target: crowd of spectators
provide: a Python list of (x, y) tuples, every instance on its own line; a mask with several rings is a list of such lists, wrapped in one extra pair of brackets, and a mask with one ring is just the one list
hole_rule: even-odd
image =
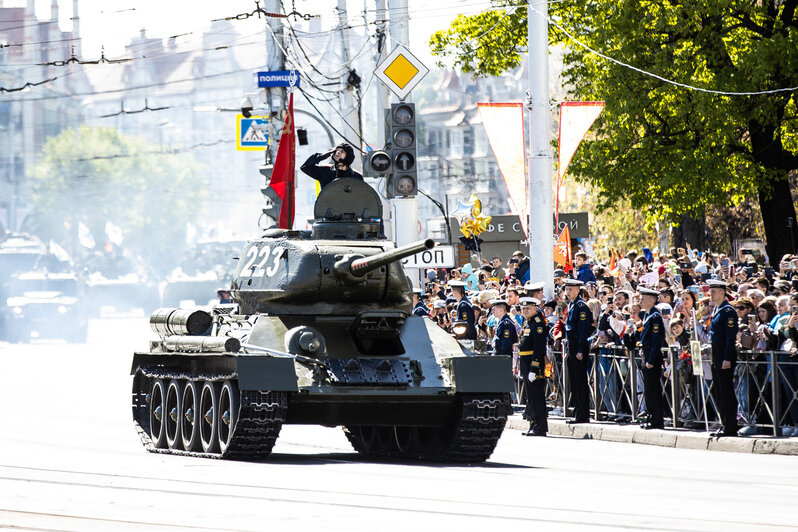
[[(458, 288), (471, 304), (475, 338), (495, 348), (501, 340), (496, 333), (504, 313), (510, 316), (519, 336), (525, 323), (520, 303), (523, 297), (535, 298), (549, 326), (549, 365), (562, 367), (563, 339), (568, 338), (567, 315), (572, 298), (566, 296), (566, 285), (577, 286), (579, 297), (590, 310), (590, 354), (601, 354), (609, 348), (638, 349), (646, 342), (645, 319), (658, 311), (664, 325), (664, 345), (681, 351), (679, 369), (688, 380), (693, 378), (689, 348), (692, 339), (706, 346), (713, 344), (711, 322), (720, 307), (730, 304), (736, 312), (737, 322), (727, 326), (737, 334), (732, 340), (737, 361), (760, 362), (756, 367), (720, 358), (717, 366), (733, 374), (733, 389), (741, 435), (756, 433), (757, 417), (761, 417), (762, 401), (756, 398), (773, 385), (780, 386), (784, 410), (782, 434), (798, 436), (798, 272), (798, 255), (786, 255), (773, 267), (762, 250), (741, 248), (736, 257), (719, 253), (701, 252), (687, 247), (656, 254), (647, 248), (601, 262), (582, 252), (575, 253), (572, 267), (554, 270), (554, 297), (545, 299), (542, 280), (530, 279), (529, 257), (519, 250), (505, 261), (502, 257), (472, 257), (471, 262), (459, 268), (428, 270), (425, 290), (418, 294), (416, 315), (427, 315), (441, 327), (461, 338), (468, 337), (458, 325), (464, 322)], [(712, 354), (704, 357), (704, 384), (706, 392), (716, 399), (714, 408), (707, 407), (711, 421), (729, 434), (738, 427), (723, 427), (718, 386), (712, 386)], [(616, 421), (640, 420), (640, 416), (617, 414), (621, 409), (610, 403)], [(671, 369), (667, 355), (655, 371), (667, 377)], [(643, 310), (644, 294), (653, 294), (656, 300), (648, 312)], [(617, 387), (617, 383), (610, 383), (610, 402), (619, 403)], [(775, 360), (782, 364), (777, 373), (768, 368)], [(720, 290), (716, 299), (712, 297), (713, 287)]]

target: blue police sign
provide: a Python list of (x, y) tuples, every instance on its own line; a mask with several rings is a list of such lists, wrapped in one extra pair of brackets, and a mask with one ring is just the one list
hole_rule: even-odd
[(300, 78), (299, 71), (295, 70), (290, 70), (288, 71), (277, 71), (257, 72), (257, 86), (260, 88), (300, 86)]

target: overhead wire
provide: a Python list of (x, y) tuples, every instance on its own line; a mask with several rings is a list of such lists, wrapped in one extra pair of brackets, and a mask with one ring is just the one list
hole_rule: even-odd
[(766, 90), (750, 91), (727, 91), (711, 89), (692, 85), (676, 81), (645, 70), (619, 60), (598, 51), (583, 42), (577, 38), (560, 24), (536, 9), (530, 6), (531, 10), (564, 33), (571, 41), (593, 54), (606, 60), (623, 67), (672, 85), (699, 92), (727, 96), (749, 96), (773, 94), (798, 91), (798, 86)]

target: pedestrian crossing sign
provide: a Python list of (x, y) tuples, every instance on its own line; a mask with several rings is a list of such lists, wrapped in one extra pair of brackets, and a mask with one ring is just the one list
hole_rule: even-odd
[(240, 114), (237, 117), (237, 150), (246, 151), (265, 150), (269, 143), (268, 130), (268, 118), (261, 116), (253, 116), (246, 118)]
[(398, 45), (378, 66), (374, 74), (384, 83), (403, 101), (410, 92), (426, 75), (430, 70), (408, 50), (404, 46)]

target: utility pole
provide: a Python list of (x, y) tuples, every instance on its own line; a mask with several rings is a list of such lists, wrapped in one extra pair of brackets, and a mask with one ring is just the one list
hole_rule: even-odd
[(9, 121), (8, 136), (9, 140), (8, 163), (8, 174), (10, 183), (12, 188), (8, 211), (7, 225), (6, 225), (8, 231), (17, 232), (17, 204), (19, 192), (19, 182), (16, 173), (16, 152), (15, 148), (16, 134), (16, 123), (14, 115), (14, 100), (9, 100)]
[(553, 297), (553, 253), (554, 237), (552, 202), (552, 157), (549, 141), (550, 112), (549, 91), (547, 3), (528, 0), (528, 64), (530, 95), (529, 104), (530, 114), (530, 147), (528, 157), (528, 194), (530, 279), (534, 281), (545, 281), (544, 291), (547, 298)]
[[(415, 197), (393, 199), (394, 213), (394, 240), (397, 246), (401, 246), (415, 242), (419, 239), (418, 201)], [(409, 45), (408, 11), (408, 0), (389, 0), (391, 49), (400, 44)], [(412, 276), (410, 277), (415, 287), (420, 286), (420, 275)], [(404, 101), (410, 101), (409, 94)]]
[[(275, 153), (274, 147), (279, 138), (279, 132), (282, 126), (282, 113), (287, 107), (286, 89), (282, 87), (265, 89), (267, 107), (269, 111), (269, 144), (265, 154), (267, 166), (273, 166)], [(267, 16), (266, 21), (270, 29), (267, 39), (267, 65), (269, 71), (280, 71), (285, 70), (284, 40), (284, 27), (280, 18)], [(265, 0), (264, 5), (264, 10), (274, 13), (280, 13), (281, 4), (280, 0)], [(275, 38), (269, 39), (273, 34)]]
[(347, 70), (346, 90), (342, 94), (343, 104), (341, 113), (344, 119), (344, 134), (355, 144), (358, 151), (363, 150), (361, 128), (360, 101), (355, 102), (354, 91), (360, 92), (360, 79), (352, 67), (350, 53), (350, 44), (346, 4), (346, 0), (338, 0), (337, 8), (339, 19), (339, 28), (341, 39), (341, 55)]
[[(387, 23), (388, 15), (386, 7), (386, 0), (376, 0), (376, 22), (378, 41), (378, 48), (374, 58), (375, 62), (375, 67), (389, 54), (388, 27)], [(380, 83), (376, 84), (377, 98), (377, 114), (378, 122), (377, 135), (378, 143), (386, 141), (386, 124), (383, 115), (384, 109), (390, 104), (390, 93), (388, 87)]]

